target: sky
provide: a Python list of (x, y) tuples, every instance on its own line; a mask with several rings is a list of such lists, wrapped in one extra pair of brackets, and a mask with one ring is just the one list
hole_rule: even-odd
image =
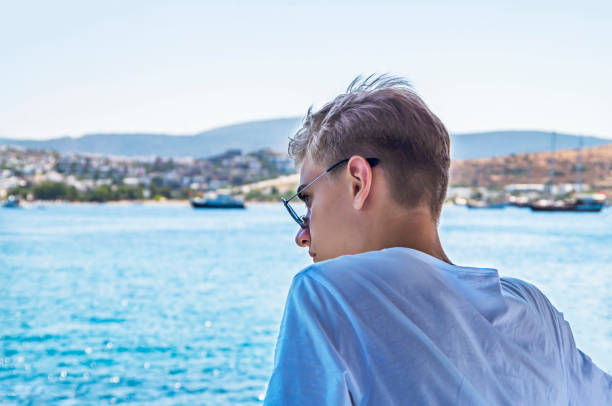
[(104, 132), (147, 132), (185, 135), (239, 122), (303, 115), (309, 106), (319, 107), (343, 91), (355, 76), (387, 72), (407, 79), (452, 133), (513, 129), (544, 130), (612, 138), (612, 41), (612, 2), (526, 1), (491, 2), (487, 1), (333, 1), (256, 1), (61, 1), (0, 1), (0, 138), (41, 139)]

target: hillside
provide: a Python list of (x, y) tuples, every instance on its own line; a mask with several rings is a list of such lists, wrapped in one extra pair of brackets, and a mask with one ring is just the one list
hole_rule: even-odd
[[(230, 149), (239, 149), (246, 153), (262, 149), (269, 149), (279, 152), (287, 151), (288, 137), (292, 135), (298, 127), (301, 121), (298, 117), (249, 122), (222, 127), (192, 135), (140, 134), (90, 134), (75, 138), (65, 137), (46, 140), (23, 140), (0, 138), (0, 144), (14, 145), (26, 148), (34, 148), (61, 152), (90, 153), (125, 156), (206, 157), (220, 154)], [(496, 131), (488, 132), (451, 135), (451, 155), (453, 159), (470, 159), (500, 156), (511, 154), (546, 151), (550, 149), (551, 133), (538, 131)], [(574, 135), (557, 133), (556, 142), (556, 149), (575, 148), (578, 144), (578, 136)], [(584, 147), (612, 143), (612, 139), (583, 137)]]
[(185, 156), (200, 157), (206, 157), (220, 154), (230, 149), (240, 149), (244, 152), (250, 152), (261, 149), (267, 148), (277, 151), (287, 151), (287, 137), (295, 131), (299, 123), (298, 118), (289, 118), (250, 122), (226, 126), (192, 135), (143, 134), (90, 134), (75, 138), (65, 137), (46, 140), (32, 140), (0, 139), (0, 144), (13, 145), (29, 148), (35, 148), (63, 152), (86, 153), (96, 153), (106, 155), (181, 157)]
[[(525, 183), (547, 183), (550, 179), (550, 152), (508, 155), (500, 157), (453, 161), (451, 165), (451, 184), (457, 186), (472, 186), (501, 187), (508, 184)], [(612, 189), (612, 144), (582, 149), (582, 182), (590, 185), (597, 189)], [(577, 148), (555, 151), (554, 177), (554, 183), (577, 183), (577, 173), (578, 153)]]
[[(452, 137), (451, 148), (451, 155), (453, 159), (468, 159), (485, 158), (513, 154), (549, 151), (551, 146), (552, 133), (539, 131), (495, 131), (490, 132), (458, 134)], [(559, 150), (575, 148), (579, 145), (579, 136), (575, 135), (556, 133), (555, 149)], [(606, 139), (594, 137), (582, 137), (583, 147), (597, 146), (612, 143), (612, 139)]]
[[(465, 160), (454, 160), (451, 164), (451, 186), (479, 186), (501, 188), (509, 184), (547, 183), (550, 175), (550, 152), (526, 154), (514, 154), (500, 157)], [(605, 190), (612, 191), (612, 144), (596, 147), (582, 148), (582, 182), (591, 186), (596, 190)], [(576, 149), (555, 151), (555, 184), (576, 183), (577, 177), (577, 158), (578, 154)], [(294, 190), (299, 183), (299, 175), (284, 176), (243, 186), (241, 190), (246, 191), (274, 187), (281, 191)]]

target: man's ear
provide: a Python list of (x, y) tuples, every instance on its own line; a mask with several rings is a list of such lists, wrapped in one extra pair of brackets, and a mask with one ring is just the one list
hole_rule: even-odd
[(367, 199), (370, 194), (373, 178), (372, 169), (364, 157), (358, 155), (354, 155), (348, 160), (347, 169), (350, 181), (352, 204), (354, 209), (359, 210), (364, 208)]

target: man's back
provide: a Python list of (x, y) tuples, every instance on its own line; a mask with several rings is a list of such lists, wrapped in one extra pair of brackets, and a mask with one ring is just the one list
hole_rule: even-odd
[(341, 257), (310, 266), (296, 275), (289, 293), (275, 355), (275, 369), (268, 388), (266, 404), (338, 405), (343, 404), (455, 404), (478, 405), (505, 404), (520, 405), (612, 404), (612, 378), (596, 367), (586, 355), (576, 349), (569, 325), (538, 289), (518, 279), (500, 278), (496, 270), (454, 266), (416, 250), (397, 247), (355, 255)]

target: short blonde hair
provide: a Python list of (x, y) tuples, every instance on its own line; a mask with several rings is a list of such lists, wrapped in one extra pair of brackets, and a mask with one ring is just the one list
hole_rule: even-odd
[(354, 155), (380, 158), (380, 167), (386, 171), (392, 195), (397, 202), (407, 207), (414, 207), (423, 203), (428, 204), (434, 220), (438, 220), (446, 194), (449, 180), (450, 154), (450, 137), (442, 122), (432, 113), (406, 80), (388, 75), (372, 76), (363, 79), (359, 77), (352, 81), (345, 93), (340, 95), (314, 113), (311, 106), (304, 118), (302, 126), (290, 140), (288, 151), (299, 167), (307, 155), (313, 162), (324, 167)]

